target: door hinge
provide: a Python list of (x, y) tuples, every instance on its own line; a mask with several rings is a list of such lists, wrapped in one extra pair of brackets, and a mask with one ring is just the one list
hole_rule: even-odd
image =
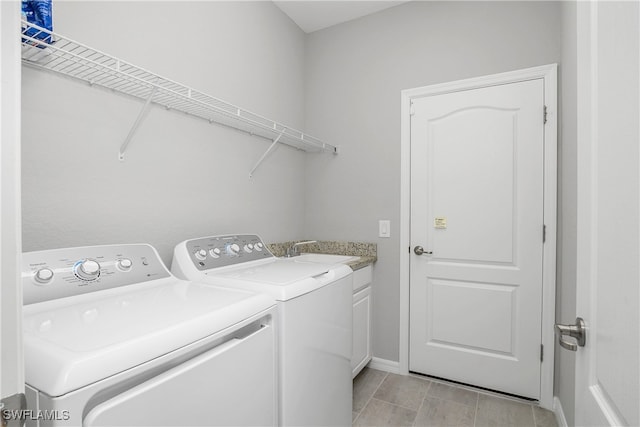
[(540, 347), (540, 362), (543, 362), (544, 354), (544, 345), (541, 344)]
[(546, 241), (546, 225), (543, 225), (543, 233), (542, 231), (543, 239), (543, 243), (547, 242)]
[(410, 114), (412, 117), (415, 113), (414, 102), (412, 101), (414, 100), (410, 101)]
[(547, 123), (548, 109), (546, 105), (545, 105), (543, 109), (543, 123), (545, 124)]

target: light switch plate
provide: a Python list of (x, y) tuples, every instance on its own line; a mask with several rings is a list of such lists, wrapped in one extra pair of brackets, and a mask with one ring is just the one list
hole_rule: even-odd
[(379, 220), (379, 237), (384, 238), (389, 238), (390, 236), (390, 220)]

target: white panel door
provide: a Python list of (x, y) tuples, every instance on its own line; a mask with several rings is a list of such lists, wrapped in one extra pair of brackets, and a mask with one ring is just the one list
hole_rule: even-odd
[[(544, 79), (532, 80), (429, 96), (414, 100), (411, 121), (411, 243), (410, 294), (410, 339), (409, 370), (536, 399), (540, 396), (541, 315), (542, 311), (544, 128)], [(424, 247), (422, 256), (413, 252), (417, 246)]]
[(578, 7), (578, 193), (577, 314), (584, 318), (587, 330), (585, 346), (576, 350), (576, 370), (575, 423), (581, 426), (640, 425), (640, 246), (640, 4), (636, 2), (580, 2)]

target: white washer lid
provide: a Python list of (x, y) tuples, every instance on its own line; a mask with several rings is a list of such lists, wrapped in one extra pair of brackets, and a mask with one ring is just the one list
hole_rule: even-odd
[(266, 296), (244, 291), (222, 288), (170, 278), (29, 305), (23, 308), (26, 383), (51, 396), (59, 396), (178, 349), (231, 326), (273, 306), (276, 301)]
[(232, 267), (207, 271), (204, 281), (214, 284), (244, 289), (256, 292), (263, 292), (280, 301), (285, 301), (307, 293), (322, 287), (353, 272), (348, 266), (338, 264), (334, 265), (313, 263), (305, 263), (295, 262), (289, 259), (274, 259), (267, 262), (247, 263)]

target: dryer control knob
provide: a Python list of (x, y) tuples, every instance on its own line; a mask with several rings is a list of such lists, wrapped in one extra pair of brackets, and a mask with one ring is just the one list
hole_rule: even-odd
[(254, 247), (253, 244), (249, 243), (249, 244), (244, 245), (243, 249), (245, 253), (250, 253), (252, 252)]
[(201, 249), (195, 252), (195, 257), (200, 260), (205, 260), (207, 256), (207, 252), (205, 249)]
[(100, 273), (100, 264), (96, 261), (90, 259), (86, 259), (75, 264), (74, 269), (74, 273), (80, 278), (84, 280), (89, 281), (95, 280), (99, 277)]
[(209, 255), (210, 253), (211, 257), (216, 258), (216, 259), (220, 257), (221, 251), (219, 248), (214, 248), (209, 250)]
[(240, 249), (239, 245), (234, 243), (235, 244), (230, 244), (226, 246), (226, 251), (228, 255), (233, 256), (237, 256), (239, 253)]
[(264, 246), (262, 242), (259, 242), (254, 245), (255, 250), (260, 251), (262, 251)]
[(46, 284), (50, 282), (53, 278), (54, 274), (52, 270), (49, 268), (40, 268), (42, 269), (37, 270), (34, 276), (34, 277), (36, 281), (37, 282), (41, 284)]
[(133, 264), (131, 260), (127, 258), (123, 258), (118, 260), (116, 264), (118, 268), (119, 269), (123, 271), (129, 271), (132, 267)]

